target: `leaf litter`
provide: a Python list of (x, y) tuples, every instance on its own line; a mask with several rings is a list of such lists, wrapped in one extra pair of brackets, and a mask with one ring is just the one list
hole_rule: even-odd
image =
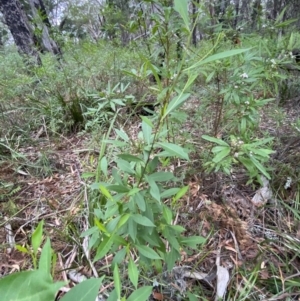
[[(171, 272), (165, 272), (160, 275), (152, 275), (153, 279), (158, 278), (159, 287), (154, 288), (151, 300), (182, 300), (188, 291), (203, 291), (209, 300), (216, 300), (225, 296), (229, 286), (236, 286), (236, 291), (247, 288), (245, 272), (258, 268), (258, 287), (252, 287), (253, 300), (259, 299), (261, 295), (272, 297), (263, 284), (281, 271), (283, 279), (287, 279), (300, 266), (297, 248), (299, 244), (300, 228), (293, 217), (283, 214), (287, 208), (281, 208), (271, 189), (275, 182), (265, 183), (261, 188), (253, 189), (245, 185), (246, 181), (242, 170), (229, 178), (223, 175), (200, 175), (194, 174), (186, 177), (185, 181), (189, 188), (188, 194), (181, 199), (176, 222), (186, 228), (186, 235), (201, 235), (208, 238), (206, 245), (199, 252), (188, 253), (182, 252), (181, 260)], [(47, 233), (50, 237), (54, 249), (61, 257), (56, 266), (55, 280), (63, 280), (63, 269), (68, 261), (72, 263), (74, 274), (89, 278), (94, 274), (93, 269), (82, 260), (76, 260), (77, 254), (71, 253), (75, 245), (81, 245), (79, 237), (81, 231), (86, 230), (82, 218), (82, 201), (86, 187), (80, 174), (94, 170), (98, 154), (97, 150), (86, 148), (89, 138), (75, 135), (63, 139), (59, 143), (37, 139), (37, 145), (19, 150), (30, 162), (39, 162), (39, 171), (25, 164), (18, 171), (12, 164), (1, 171), (1, 178), (22, 188), (13, 196), (14, 204), (8, 199), (0, 202), (0, 208), (14, 236), (7, 241), (5, 227), (0, 227), (0, 238), (5, 247), (0, 250), (0, 259), (1, 275), (4, 276), (19, 270), (31, 269), (31, 262), (29, 257), (14, 250), (9, 253), (10, 243), (14, 239), (20, 246), (26, 243), (33, 226), (41, 219), (45, 219)], [(107, 256), (104, 260), (98, 262), (94, 268), (102, 275), (109, 272), (105, 268), (111, 261), (111, 256)], [(73, 224), (78, 229), (79, 234), (73, 233), (73, 240), (69, 241), (70, 233), (64, 232)], [(287, 161), (289, 157), (295, 158), (297, 151), (287, 149), (288, 153), (282, 160)], [(136, 137), (140, 125), (130, 127), (131, 136)], [(267, 129), (272, 127), (266, 117), (261, 127)], [(109, 291), (113, 284), (109, 282), (101, 291)], [(287, 257), (289, 261), (290, 271), (285, 269), (284, 263)], [(292, 187), (287, 189), (292, 199), (295, 192)], [(277, 300), (287, 295), (283, 294), (277, 298), (264, 300)], [(285, 206), (291, 206), (289, 197)], [(293, 301), (300, 294), (293, 294)], [(84, 253), (88, 256), (85, 246)]]

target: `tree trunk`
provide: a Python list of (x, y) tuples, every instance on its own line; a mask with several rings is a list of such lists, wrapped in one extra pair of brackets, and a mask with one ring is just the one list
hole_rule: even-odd
[[(193, 1), (192, 4), (193, 23), (192, 40), (193, 45), (196, 47), (197, 45), (197, 28), (196, 19), (197, 19), (196, 12), (197, 14), (197, 9), (195, 1)], [(199, 0), (197, 1), (197, 5), (198, 3)]]
[(250, 5), (251, 3), (247, 0), (242, 0), (240, 12), (240, 16), (239, 21), (242, 22), (249, 22), (251, 21), (250, 12)]
[(41, 50), (42, 51), (47, 51), (55, 55), (57, 55), (61, 56), (61, 51), (59, 47), (54, 40), (50, 37), (49, 30), (51, 27), (51, 25), (48, 17), (47, 12), (43, 3), (42, 0), (29, 0), (29, 1), (33, 16), (33, 21), (36, 26), (40, 29), (41, 33), (41, 37), (38, 37), (42, 40), (40, 41), (39, 42)]
[(236, 29), (238, 24), (239, 15), (240, 11), (240, 0), (235, 0), (235, 12), (234, 25), (234, 29)]
[(27, 17), (21, 8), (20, 4), (18, 0), (0, 0), (0, 10), (4, 17), (5, 22), (11, 32), (11, 33), (20, 53), (30, 56), (34, 58), (35, 63), (42, 64), (38, 53), (35, 47), (35, 38), (31, 30)]

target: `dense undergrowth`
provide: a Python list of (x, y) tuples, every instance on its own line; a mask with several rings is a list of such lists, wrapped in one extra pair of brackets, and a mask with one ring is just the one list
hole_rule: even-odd
[[(60, 177), (61, 185), (65, 173), (78, 172), (80, 188), (72, 192), (72, 201), (63, 204), (72, 210), (62, 217), (57, 231), (47, 215), (44, 227), (40, 223), (29, 244), (24, 238), (17, 242), (19, 252), (29, 255), (34, 265), (25, 260), (24, 269), (35, 269), (19, 277), (43, 277), (49, 289), (49, 300), (62, 284), (53, 284), (52, 278), (44, 275), (42, 270), (60, 279), (48, 239), (39, 257), (43, 231), (51, 238), (54, 250), (68, 253), (73, 246), (77, 249), (76, 266), (86, 265), (93, 276), (107, 276), (88, 287), (104, 285), (103, 293), (107, 300), (162, 300), (164, 296), (179, 300), (212, 300), (217, 283), (222, 283), (216, 270), (217, 251), (221, 252), (221, 265), (231, 272), (226, 294), (216, 291), (227, 300), (275, 300), (287, 296), (288, 300), (299, 298), (299, 204), (300, 200), (299, 133), (299, 70), (290, 70), (289, 65), (297, 65), (289, 52), (296, 42), (296, 35), (290, 35), (275, 47), (274, 40), (245, 35), (241, 46), (236, 47), (219, 32), (213, 40), (201, 41), (201, 46), (195, 50), (186, 40), (182, 59), (177, 61), (175, 48), (167, 49), (163, 64), (159, 64), (159, 51), (154, 48), (152, 56), (145, 45), (117, 46), (104, 41), (98, 43), (82, 42), (65, 46), (63, 58), (59, 62), (49, 55), (42, 56), (43, 66), (29, 68), (12, 47), (2, 50), (0, 81), (0, 119), (1, 193), (1, 212), (10, 222), (27, 208), (46, 206), (47, 213), (56, 211), (55, 200), (26, 199), (26, 190), (35, 182)], [(208, 274), (205, 278), (189, 280), (191, 273), (175, 277), (174, 266), (181, 266)], [(86, 155), (77, 157), (78, 162), (65, 166), (71, 151)], [(259, 188), (267, 190), (267, 195), (260, 191), (259, 201), (255, 203), (253, 197)], [(56, 244), (57, 237), (69, 247), (62, 251)], [(28, 223), (35, 229), (42, 214), (38, 219), (32, 218)], [(25, 278), (6, 279), (6, 286), (11, 281), (22, 282)], [(166, 35), (166, 45), (172, 44), (172, 35)], [(74, 136), (77, 142), (67, 144)]]

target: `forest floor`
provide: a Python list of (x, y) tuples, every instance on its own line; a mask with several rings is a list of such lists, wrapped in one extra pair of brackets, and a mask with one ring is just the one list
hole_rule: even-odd
[[(281, 120), (274, 119), (275, 109), (270, 107), (262, 113), (260, 127), (262, 131), (269, 131), (276, 138), (275, 153), (272, 158), (273, 176), (269, 185), (272, 196), (268, 202), (262, 206), (255, 206), (252, 199), (261, 187), (246, 186), (247, 178), (243, 170), (237, 171), (229, 177), (215, 174), (207, 175), (197, 172), (199, 163), (196, 155), (192, 156), (192, 166), (187, 166), (185, 182), (190, 188), (188, 193), (180, 201), (174, 222), (186, 228), (186, 235), (200, 235), (207, 238), (205, 245), (197, 252), (188, 254), (183, 252), (181, 261), (176, 264), (182, 270), (188, 267), (194, 271), (204, 273), (203, 279), (195, 279), (183, 277), (182, 281), (168, 280), (159, 275), (152, 275), (150, 281), (169, 282), (177, 292), (172, 297), (163, 296), (164, 292), (154, 292), (150, 300), (184, 300), (183, 296), (186, 291), (199, 291), (208, 300), (212, 300), (216, 287), (216, 279), (217, 275), (216, 260), (220, 256), (222, 266), (230, 270), (229, 295), (228, 300), (300, 300), (300, 293), (293, 281), (298, 282), (300, 265), (300, 221), (299, 212), (300, 200), (299, 183), (293, 183), (287, 190), (281, 189), (285, 185), (287, 172), (282, 170), (283, 163), (287, 166), (300, 165), (300, 133), (291, 132), (290, 126), (300, 115), (300, 103), (291, 102), (285, 104)], [(7, 224), (11, 226), (11, 235), (16, 243), (23, 246), (30, 245), (30, 236), (34, 225), (40, 220), (45, 219), (45, 234), (50, 237), (52, 247), (58, 255), (55, 279), (67, 279), (69, 269), (73, 269), (88, 277), (93, 275), (89, 265), (83, 255), (81, 232), (86, 230), (85, 205), (87, 201), (87, 181), (81, 174), (94, 171), (98, 161), (98, 149), (92, 145), (87, 135), (77, 134), (52, 138), (48, 138), (43, 128), (40, 134), (32, 133), (33, 143), (29, 146), (18, 150), (19, 155), (26, 157), (26, 164), (20, 166), (20, 157), (17, 168), (13, 161), (1, 163), (0, 177), (2, 182), (12, 184), (0, 188), (0, 193), (9, 197), (0, 200), (0, 210), (2, 217), (0, 232), (0, 240), (2, 244), (0, 251), (0, 275), (7, 275), (13, 272), (32, 268), (31, 256), (10, 248), (7, 238), (9, 231)], [(105, 274), (112, 257), (108, 256), (100, 262), (95, 263), (99, 274)], [(110, 291), (113, 284), (108, 282), (103, 289), (103, 294)], [(200, 141), (201, 133), (193, 133)], [(274, 176), (281, 173), (282, 177)]]

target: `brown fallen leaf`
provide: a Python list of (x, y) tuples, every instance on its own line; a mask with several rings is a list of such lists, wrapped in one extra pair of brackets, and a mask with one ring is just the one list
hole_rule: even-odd
[(162, 294), (158, 292), (155, 292), (155, 290), (152, 294), (153, 298), (156, 300), (163, 301), (164, 299), (164, 298), (163, 294)]

